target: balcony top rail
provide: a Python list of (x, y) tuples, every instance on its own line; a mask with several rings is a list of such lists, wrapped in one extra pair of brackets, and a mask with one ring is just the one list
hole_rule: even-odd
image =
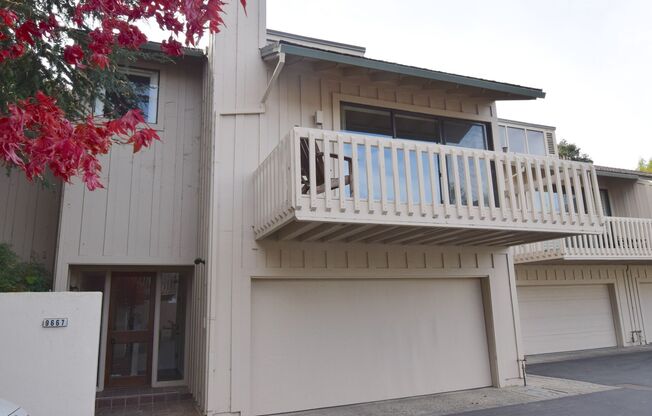
[(544, 261), (554, 259), (585, 259), (604, 260), (652, 258), (652, 219), (642, 218), (612, 217), (605, 217), (605, 224), (603, 233), (595, 235), (581, 235), (547, 241), (516, 246), (514, 252), (516, 262), (525, 262)]
[(372, 224), (427, 225), (556, 232), (563, 234), (600, 232), (604, 221), (595, 171), (593, 165), (543, 156), (508, 153), (367, 135), (296, 127), (260, 165), (255, 174), (255, 231), (257, 238), (262, 238), (293, 216), (300, 220), (340, 221)]

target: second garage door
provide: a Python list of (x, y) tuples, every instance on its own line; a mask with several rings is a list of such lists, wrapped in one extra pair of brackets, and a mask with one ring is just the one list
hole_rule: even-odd
[(488, 386), (492, 384), (480, 279), (366, 279), (362, 280), (284, 280), (254, 281), (252, 291), (252, 402), (254, 414), (266, 414), (379, 400)]
[(652, 283), (641, 283), (639, 286), (640, 299), (643, 316), (643, 320), (645, 328), (645, 335), (647, 343), (652, 343)]
[(588, 349), (617, 346), (617, 344), (609, 290), (607, 285), (584, 285), (580, 286), (524, 286), (518, 288), (518, 299), (525, 354), (535, 354)]

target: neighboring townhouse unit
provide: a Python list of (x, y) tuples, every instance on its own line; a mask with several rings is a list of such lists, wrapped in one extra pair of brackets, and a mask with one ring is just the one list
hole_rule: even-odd
[[(192, 300), (202, 288), (193, 285), (194, 260), (197, 256), (200, 203), (200, 175), (203, 81), (206, 59), (203, 51), (188, 49), (185, 56), (171, 62), (141, 61), (122, 67), (139, 94), (139, 104), (149, 125), (156, 129), (162, 141), (134, 155), (132, 146), (114, 145), (109, 155), (101, 159), (103, 189), (88, 191), (79, 180), (63, 185), (50, 178), (50, 186), (27, 182), (22, 172), (16, 171), (0, 179), (0, 190), (6, 197), (0, 204), (0, 241), (9, 243), (21, 258), (38, 260), (54, 273), (54, 290), (95, 291), (104, 292), (103, 314), (97, 385), (98, 390), (137, 385), (168, 386), (187, 385), (191, 374), (188, 368), (191, 352), (204, 346), (196, 343), (199, 319)], [(103, 109), (96, 103), (95, 112), (101, 117)]]
[(532, 354), (606, 347), (640, 345), (652, 342), (652, 174), (643, 172), (595, 166), (605, 220), (605, 227), (602, 234), (576, 236), (519, 246), (514, 249), (520, 314), (525, 354)]
[[(266, 30), (264, 1), (250, 2), (246, 14), (235, 2), (226, 6), (226, 29), (212, 40), (207, 58), (190, 55), (175, 63), (143, 63), (127, 69), (137, 85), (146, 86), (142, 107), (163, 141), (135, 155), (126, 147), (115, 147), (103, 162), (103, 189), (89, 192), (78, 182), (62, 185), (59, 210), (57, 191), (46, 195), (14, 178), (6, 187), (28, 201), (48, 201), (29, 212), (17, 201), (4, 212), (6, 241), (20, 241), (23, 256), (33, 252), (53, 263), (56, 290), (95, 290), (105, 293), (99, 357), (98, 391), (123, 386), (186, 386), (205, 414), (259, 415), (491, 386), (500, 387), (520, 383), (522, 357), (516, 278), (509, 246), (603, 233), (605, 221), (596, 169), (589, 164), (558, 159), (553, 128), (498, 119), (496, 101), (544, 98), (542, 90), (365, 58), (364, 48)], [(33, 236), (50, 229), (53, 238), (44, 242)], [(45, 218), (48, 227), (30, 224), (30, 218)]]

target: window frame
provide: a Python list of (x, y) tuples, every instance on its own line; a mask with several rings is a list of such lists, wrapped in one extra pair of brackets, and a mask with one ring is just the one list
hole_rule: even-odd
[[(603, 212), (604, 216), (607, 216), (612, 217), (613, 215), (613, 206), (611, 202), (611, 199), (610, 194), (607, 188), (603, 188), (599, 187), (599, 194), (602, 199), (603, 192), (605, 197), (603, 202), (602, 200), (601, 202), (603, 206)], [(607, 205), (603, 204), (606, 200)]]
[[(341, 100), (339, 104), (340, 110), (340, 130), (356, 134), (366, 134), (363, 132), (349, 131), (345, 129), (346, 121), (345, 112), (347, 108), (358, 108), (371, 110), (384, 111), (389, 113), (391, 122), (392, 136), (382, 136), (394, 139), (407, 140), (461, 147), (454, 144), (448, 144), (446, 140), (444, 123), (448, 122), (467, 123), (473, 125), (478, 125), (483, 128), (484, 136), (484, 149), (476, 149), (479, 150), (486, 150), (493, 151), (495, 147), (492, 133), (491, 122), (485, 121), (457, 118), (433, 114), (372, 105), (353, 102), (346, 100)], [(435, 121), (439, 131), (439, 142), (430, 140), (420, 139), (410, 139), (397, 137), (396, 120), (396, 115), (401, 115), (411, 117), (418, 117)]]
[[(154, 104), (153, 110), (154, 114), (153, 120), (149, 119), (151, 114), (144, 114), (145, 122), (151, 126), (159, 125), (159, 118), (160, 86), (160, 82), (161, 78), (160, 74), (160, 70), (156, 69), (137, 67), (124, 67), (122, 66), (117, 69), (123, 74), (128, 75), (145, 76), (150, 78), (150, 92), (149, 96), (150, 112), (151, 113), (152, 104)], [(94, 116), (104, 118), (104, 102), (98, 98), (95, 99), (93, 111)], [(152, 91), (155, 91), (155, 100), (152, 100)], [(105, 90), (102, 89), (100, 94), (105, 95)]]
[[(546, 134), (548, 130), (541, 128), (533, 128), (509, 124), (498, 123), (498, 139), (501, 151), (506, 148), (509, 153), (524, 154), (534, 156), (550, 156)], [(508, 130), (509, 128), (524, 130), (524, 135), (525, 153), (510, 150), (510, 146)], [(532, 153), (530, 149), (530, 144), (528, 138), (528, 132), (530, 131), (537, 132), (542, 134), (543, 138), (544, 154), (540, 154)], [(505, 143), (501, 142), (504, 136)], [(506, 143), (506, 147), (502, 145)]]

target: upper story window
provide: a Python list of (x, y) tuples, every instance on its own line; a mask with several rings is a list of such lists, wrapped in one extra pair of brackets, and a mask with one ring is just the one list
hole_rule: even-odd
[(378, 108), (351, 104), (342, 104), (342, 126), (344, 130), (404, 139), (425, 141), (463, 147), (489, 150), (486, 125), (482, 123), (463, 120), (451, 119), (429, 115), (412, 113), (389, 109)]
[(119, 117), (131, 109), (137, 108), (141, 110), (145, 119), (149, 123), (157, 123), (159, 80), (159, 75), (158, 71), (129, 68), (121, 69), (134, 89), (134, 96), (123, 96), (115, 93), (107, 92), (106, 103), (98, 99), (95, 104), (95, 116)]
[(499, 144), (501, 148), (506, 149), (511, 152), (522, 153), (545, 156), (547, 154), (546, 149), (546, 141), (544, 133), (542, 130), (529, 129), (510, 126), (501, 126), (499, 128)]
[(606, 216), (612, 216), (612, 211), (609, 197), (608, 192), (606, 189), (600, 189), (599, 192), (603, 209), (603, 214)]

